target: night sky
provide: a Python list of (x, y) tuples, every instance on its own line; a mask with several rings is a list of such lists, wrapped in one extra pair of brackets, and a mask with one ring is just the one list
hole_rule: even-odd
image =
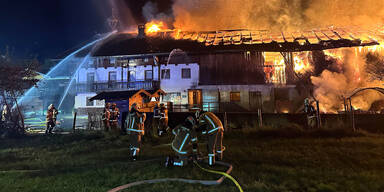
[[(0, 54), (4, 54), (7, 45), (13, 57), (20, 58), (32, 58), (36, 57), (43, 63), (45, 59), (54, 58), (61, 58), (70, 53), (69, 50), (73, 50), (95, 38), (97, 34), (108, 32), (110, 30), (107, 24), (107, 18), (111, 16), (111, 8), (109, 0), (2, 0), (0, 7)], [(136, 23), (143, 23), (142, 8), (148, 0), (112, 0), (123, 6), (120, 11), (125, 12), (129, 11)], [(160, 11), (170, 8), (172, 0), (152, 0), (152, 2), (156, 2)]]
[(111, 12), (108, 1), (104, 0), (2, 0), (0, 7), (0, 52), (4, 53), (6, 45), (10, 47), (11, 52), (14, 57), (21, 57), (25, 58), (37, 56), (41, 61), (47, 58), (54, 58), (62, 55), (66, 50), (71, 49), (81, 44), (94, 38), (97, 33), (104, 33), (109, 31), (105, 21), (110, 16)]

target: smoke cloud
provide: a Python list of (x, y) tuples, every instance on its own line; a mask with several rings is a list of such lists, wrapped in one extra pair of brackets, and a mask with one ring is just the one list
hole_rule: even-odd
[(354, 25), (368, 27), (384, 22), (384, 1), (370, 0), (267, 0), (269, 1), (261, 0), (174, 0), (172, 8), (175, 21), (173, 27), (184, 30), (207, 30), (230, 29), (238, 29), (242, 28), (253, 29), (267, 29), (283, 31), (298, 30), (305, 28), (309, 28), (324, 27), (333, 25), (337, 26)]
[[(339, 49), (330, 51), (326, 51), (328, 55), (327, 61), (332, 60), (334, 65), (328, 66), (330, 70), (326, 69), (318, 76), (312, 76), (311, 81), (315, 87), (314, 96), (320, 103), (320, 107), (323, 112), (336, 113), (343, 110), (343, 97), (349, 97), (350, 95), (355, 89), (365, 87), (382, 87), (384, 82), (372, 77), (374, 76), (365, 70), (367, 66), (366, 58), (367, 54), (365, 47), (361, 53), (358, 48), (347, 48), (343, 49)], [(373, 102), (384, 99), (383, 95), (374, 91), (365, 91), (358, 94), (352, 98), (352, 104), (356, 109), (369, 110)]]

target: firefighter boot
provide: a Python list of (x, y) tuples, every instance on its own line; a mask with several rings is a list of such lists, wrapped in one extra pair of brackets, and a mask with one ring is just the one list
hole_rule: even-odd
[(208, 154), (208, 162), (209, 166), (213, 166), (215, 163), (215, 154)]

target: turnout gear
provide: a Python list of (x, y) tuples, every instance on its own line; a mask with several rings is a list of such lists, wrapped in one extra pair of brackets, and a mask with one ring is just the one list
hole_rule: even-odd
[(161, 104), (160, 105), (160, 110), (159, 108), (160, 115), (159, 124), (159, 128), (158, 133), (159, 131), (159, 136), (160, 136), (164, 133), (165, 133), (168, 126), (168, 111), (165, 107), (163, 103)]
[(217, 154), (217, 158), (218, 160), (222, 160), (223, 156), (223, 147), (222, 143), (224, 130), (222, 123), (218, 117), (214, 114), (211, 112), (207, 112), (200, 114), (201, 113), (199, 110), (199, 115), (198, 122), (199, 124), (198, 129), (203, 135), (207, 135), (208, 139), (208, 159), (209, 165), (214, 165), (215, 163), (215, 154)]
[(159, 130), (160, 122), (160, 109), (157, 103), (156, 104), (154, 107), (153, 111), (152, 128), (152, 136), (156, 138), (158, 138), (159, 134)]
[(129, 136), (129, 141), (130, 155), (134, 161), (135, 160), (136, 160), (140, 150), (141, 142), (141, 138), (144, 134), (144, 128), (145, 114), (137, 110), (137, 108), (136, 104), (132, 104), (131, 110), (130, 111), (127, 116), (126, 121), (127, 133)]
[(8, 109), (6, 105), (4, 105), (3, 108), (1, 117), (1, 121), (3, 122), (7, 122), (8, 121), (10, 117)]
[(120, 114), (119, 110), (116, 106), (116, 102), (115, 104), (114, 102), (110, 108), (109, 113), (110, 117), (109, 118), (109, 123), (111, 130), (117, 131), (118, 129), (118, 121)]
[(102, 113), (102, 118), (104, 129), (106, 132), (110, 130), (110, 122), (109, 124), (110, 117), (110, 113), (109, 109), (110, 107), (110, 103), (106, 103)]
[(315, 108), (311, 105), (308, 98), (307, 97), (304, 101), (304, 112), (306, 113), (307, 119), (307, 127), (310, 128), (314, 128), (316, 125), (316, 120), (317, 122), (316, 116), (316, 112)]
[(197, 146), (198, 139), (197, 141), (197, 135), (195, 129), (195, 125), (196, 125), (194, 120), (193, 117), (189, 116), (185, 121), (183, 124), (179, 125), (171, 131), (175, 136), (171, 144), (172, 149), (174, 150), (177, 156), (177, 158), (176, 159), (170, 158), (169, 157), (167, 161), (168, 163), (169, 165), (178, 166), (183, 166), (187, 164), (191, 146), (192, 146), (192, 154), (196, 157), (198, 153)]
[(47, 124), (45, 133), (48, 134), (48, 133), (51, 134), (53, 129), (56, 125), (57, 115), (58, 115), (58, 111), (54, 106), (52, 103), (51, 105), (49, 105), (46, 116), (46, 120)]

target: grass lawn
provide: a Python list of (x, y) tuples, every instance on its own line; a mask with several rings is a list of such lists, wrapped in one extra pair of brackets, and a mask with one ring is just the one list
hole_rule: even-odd
[[(371, 191), (384, 191), (384, 135), (378, 135), (363, 133), (351, 133), (343, 131), (329, 131), (307, 132), (287, 130), (249, 130), (226, 132), (224, 142), (227, 149), (225, 153), (225, 162), (233, 163), (234, 169), (231, 175), (237, 179), (244, 191)], [(46, 136), (40, 135), (32, 135), (22, 139), (12, 140), (0, 140), (0, 191), (34, 191), (39, 192), (50, 191), (106, 191), (112, 188), (135, 181), (150, 179), (165, 178), (216, 179), (220, 176), (204, 172), (195, 166), (191, 164), (183, 168), (164, 168), (163, 163), (166, 155), (173, 154), (168, 145), (157, 145), (153, 142), (145, 141), (142, 150), (141, 162), (129, 162), (127, 136), (115, 137), (98, 133), (77, 133), (79, 134)], [(172, 182), (137, 186), (124, 191), (183, 191), (216, 192), (239, 191), (229, 179), (225, 179), (221, 185), (210, 186)], [(162, 143), (168, 143), (171, 138), (163, 138)], [(218, 166), (213, 169), (225, 170)]]

